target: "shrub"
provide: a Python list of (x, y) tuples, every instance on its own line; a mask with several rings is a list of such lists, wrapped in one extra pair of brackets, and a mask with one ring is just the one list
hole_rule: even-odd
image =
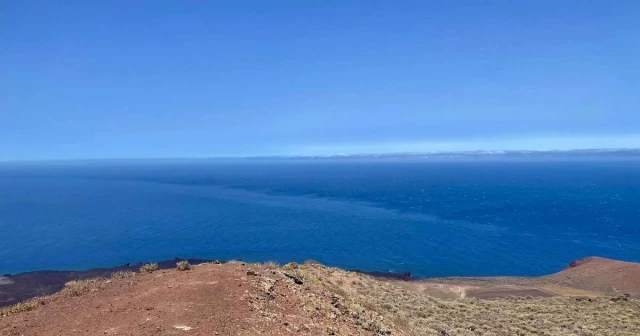
[(133, 277), (135, 274), (134, 272), (130, 271), (120, 270), (122, 271), (119, 271), (112, 273), (111, 278), (116, 279), (124, 279)]
[(291, 279), (297, 284), (303, 284), (308, 280), (306, 275), (300, 270), (299, 269), (296, 269), (292, 270), (287, 270), (282, 273), (283, 274), (287, 277)]
[(27, 301), (18, 303), (14, 305), (4, 308), (0, 308), (0, 316), (7, 316), (18, 313), (33, 310), (38, 306), (44, 304), (44, 301), (37, 299)]
[(268, 261), (264, 263), (264, 266), (268, 269), (275, 269), (279, 268), (279, 264), (277, 262), (273, 261)]
[(149, 263), (144, 265), (140, 268), (140, 272), (143, 273), (151, 273), (155, 271), (159, 268), (157, 263)]
[(227, 264), (236, 265), (240, 264), (239, 265), (245, 266), (247, 264), (241, 260), (230, 260), (225, 263)]
[(189, 262), (185, 260), (184, 260), (176, 263), (176, 267), (179, 271), (183, 271), (190, 270), (191, 268), (191, 266)]
[(287, 270), (293, 270), (298, 268), (298, 264), (295, 262), (290, 262), (283, 266), (284, 269)]
[(96, 278), (98, 279), (93, 279), (75, 280), (68, 282), (65, 285), (64, 290), (72, 295), (76, 296), (80, 295), (85, 292), (91, 291), (92, 290), (96, 290), (104, 286), (104, 278)]

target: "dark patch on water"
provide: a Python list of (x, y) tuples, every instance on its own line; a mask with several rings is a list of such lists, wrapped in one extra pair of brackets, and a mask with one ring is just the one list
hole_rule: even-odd
[(243, 259), (249, 261), (277, 261), (281, 263), (314, 259), (329, 265), (368, 271), (409, 272), (418, 277), (514, 275), (540, 275), (558, 271), (572, 260), (593, 255), (640, 262), (640, 161), (626, 160), (527, 162), (517, 161), (489, 162), (477, 161), (453, 162), (356, 162), (189, 162), (157, 164), (127, 163), (59, 165), (0, 166), (0, 274), (45, 269), (74, 270), (122, 264), (130, 260), (163, 260), (178, 255), (211, 259)]

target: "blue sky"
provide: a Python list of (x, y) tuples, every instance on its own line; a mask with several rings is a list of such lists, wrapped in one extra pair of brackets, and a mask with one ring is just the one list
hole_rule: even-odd
[(0, 160), (103, 158), (188, 157), (491, 149), (547, 149), (640, 147), (640, 1), (184, 1), (42, 1), (16, 0), (0, 2)]

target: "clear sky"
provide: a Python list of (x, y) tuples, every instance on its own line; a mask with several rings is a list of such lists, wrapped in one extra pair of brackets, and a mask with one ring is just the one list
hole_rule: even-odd
[(145, 1), (50, 1), (10, 0), (0, 1), (0, 160), (102, 158), (189, 157), (412, 151), (495, 149), (547, 149), (640, 147), (640, 1), (539, 0), (535, 1), (299, 1), (207, 1), (203, 0)]

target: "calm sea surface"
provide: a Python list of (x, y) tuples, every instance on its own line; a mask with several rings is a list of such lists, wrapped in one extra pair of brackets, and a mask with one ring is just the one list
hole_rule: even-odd
[(179, 257), (289, 262), (311, 259), (349, 269), (388, 271), (409, 271), (418, 276), (537, 275), (558, 271), (573, 259), (594, 255), (640, 262), (640, 160), (456, 160), (323, 160), (227, 161), (113, 161), (76, 163), (0, 164), (0, 274), (45, 269), (81, 269)]

